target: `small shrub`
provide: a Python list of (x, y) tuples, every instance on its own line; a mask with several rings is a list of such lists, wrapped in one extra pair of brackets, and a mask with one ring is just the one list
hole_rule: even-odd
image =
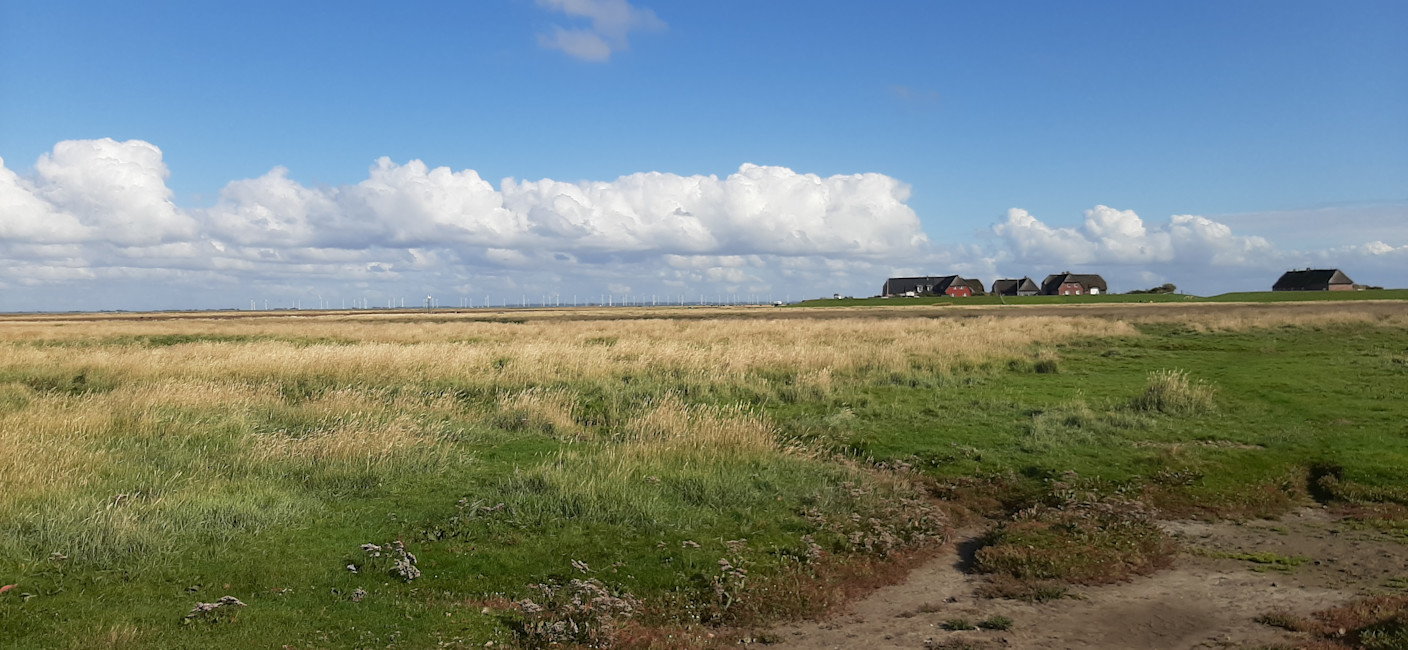
[(574, 579), (565, 585), (551, 584), (532, 585), (541, 595), (540, 602), (526, 599), (513, 603), (524, 619), (519, 628), (519, 635), (525, 646), (532, 648), (573, 645), (595, 648), (611, 647), (618, 633), (620, 620), (631, 617), (639, 606), (638, 600), (628, 593), (613, 591), (596, 579)]
[(944, 621), (941, 625), (942, 629), (954, 631), (971, 630), (977, 629), (977, 627), (964, 618), (955, 618)]
[(1135, 410), (1184, 416), (1208, 414), (1217, 410), (1214, 398), (1215, 389), (1203, 382), (1189, 380), (1186, 372), (1179, 370), (1161, 370), (1149, 373), (1147, 386), (1144, 393), (1132, 401), (1131, 405)]
[[(416, 567), (417, 559), (414, 555), (407, 551), (403, 543), (398, 540), (384, 545), (378, 545), (369, 543), (361, 545), (361, 550), (365, 553), (367, 565), (377, 568), (384, 568), (387, 574), (408, 583), (421, 576), (420, 570)], [(359, 572), (361, 568), (354, 565), (348, 565)]]
[(1025, 510), (987, 534), (984, 547), (975, 553), (975, 568), (982, 573), (1004, 574), (1020, 581), (1050, 581), (1098, 584), (1119, 581), (1138, 574), (1147, 574), (1170, 564), (1176, 546), (1155, 523), (1144, 505), (1137, 501), (1097, 493), (1085, 485), (1058, 481), (1051, 484), (1051, 494), (1047, 501)]

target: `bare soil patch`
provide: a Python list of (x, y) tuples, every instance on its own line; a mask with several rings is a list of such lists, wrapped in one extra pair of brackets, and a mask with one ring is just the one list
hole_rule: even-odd
[[(967, 572), (966, 555), (977, 530), (960, 531), (955, 547), (914, 571), (904, 583), (881, 589), (829, 620), (780, 626), (764, 638), (776, 639), (780, 648), (1013, 648), (1162, 649), (1291, 647), (1309, 641), (1307, 637), (1256, 622), (1256, 618), (1273, 611), (1305, 616), (1372, 594), (1401, 592), (1408, 574), (1408, 546), (1374, 531), (1356, 530), (1331, 510), (1316, 507), (1299, 509), (1277, 520), (1238, 522), (1167, 521), (1161, 524), (1179, 541), (1183, 549), (1170, 569), (1120, 584), (1073, 588), (1073, 597), (1041, 603), (985, 599), (974, 595), (985, 577)], [(977, 623), (1003, 616), (1013, 621), (1009, 630), (951, 630), (955, 622)]]

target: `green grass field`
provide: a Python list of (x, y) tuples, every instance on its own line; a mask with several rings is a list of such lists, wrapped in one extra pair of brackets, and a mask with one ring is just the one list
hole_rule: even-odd
[[(1155, 529), (1120, 520), (1067, 521), (1068, 504), (1139, 503), (1179, 516), (1236, 517), (1272, 515), (1316, 497), (1392, 508), (1408, 504), (1408, 315), (1296, 318), (1282, 310), (1258, 320), (1127, 323), (1080, 318), (859, 318), (823, 321), (574, 321), (570, 315), (546, 323), (298, 321), (0, 324), (0, 587), (0, 644), (15, 647), (484, 647), (486, 642), (533, 647), (590, 636), (553, 637), (552, 622), (571, 621), (610, 637), (609, 622), (570, 603), (585, 592), (601, 611), (635, 612), (614, 642), (648, 648), (669, 634), (684, 647), (730, 630), (819, 611), (836, 599), (838, 584), (894, 566), (938, 543), (950, 518), (984, 516), (993, 532), (980, 568), (1022, 579), (1099, 581), (1110, 557), (1073, 553), (1087, 547), (1121, 554), (1132, 572), (1156, 570), (1169, 549)], [(409, 581), (388, 550), (398, 540), (415, 558), (419, 576)], [(186, 618), (195, 606), (229, 595), (245, 603)], [(388, 549), (375, 558), (362, 544)]]

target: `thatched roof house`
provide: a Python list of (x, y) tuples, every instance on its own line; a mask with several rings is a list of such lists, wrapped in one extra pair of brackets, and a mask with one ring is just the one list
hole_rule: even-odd
[(1024, 277), (1020, 279), (1000, 279), (995, 281), (992, 288), (993, 294), (1008, 296), (1033, 296), (1041, 294), (1041, 288), (1032, 280), (1028, 277)]
[(946, 295), (960, 297), (985, 294), (984, 284), (977, 279), (965, 278), (955, 275), (948, 276), (933, 276), (890, 278), (885, 282), (881, 295), (888, 296), (911, 294), (921, 294)]
[(1272, 291), (1318, 291), (1353, 290), (1354, 284), (1350, 278), (1338, 269), (1305, 269), (1288, 271), (1282, 275), (1272, 287)]
[(1041, 294), (1046, 295), (1096, 295), (1109, 293), (1106, 281), (1098, 274), (1073, 274), (1069, 272), (1062, 273), (1049, 275), (1042, 283)]

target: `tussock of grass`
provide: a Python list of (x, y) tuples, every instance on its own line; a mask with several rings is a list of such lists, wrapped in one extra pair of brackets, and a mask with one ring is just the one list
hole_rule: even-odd
[(723, 407), (688, 405), (672, 394), (666, 394), (655, 404), (630, 420), (618, 435), (617, 440), (627, 444), (626, 448), (639, 456), (658, 454), (684, 453), (715, 458), (742, 458), (777, 453), (783, 449), (777, 438), (778, 434), (772, 425), (743, 405)]
[(505, 394), (499, 398), (499, 415), (496, 423), (507, 430), (527, 429), (541, 431), (548, 435), (565, 439), (575, 439), (583, 436), (585, 432), (579, 420), (578, 397), (565, 390), (533, 387), (526, 390)]
[(1208, 414), (1216, 411), (1215, 390), (1203, 382), (1189, 379), (1186, 372), (1179, 370), (1161, 370), (1149, 373), (1147, 388), (1144, 393), (1132, 401), (1131, 405), (1135, 410), (1149, 412), (1158, 412), (1170, 415), (1191, 416)]
[(1147, 418), (1141, 414), (1118, 410), (1097, 411), (1083, 401), (1072, 401), (1033, 414), (1026, 436), (1021, 440), (1021, 449), (1029, 453), (1049, 453), (1069, 448), (1073, 445), (1096, 444), (1127, 444), (1126, 436), (1132, 432), (1149, 428), (1150, 424)]
[(1059, 357), (1053, 352), (1049, 350), (1040, 350), (1027, 358), (1011, 360), (1008, 364), (1008, 369), (1017, 372), (1027, 372), (1039, 374), (1059, 374)]

